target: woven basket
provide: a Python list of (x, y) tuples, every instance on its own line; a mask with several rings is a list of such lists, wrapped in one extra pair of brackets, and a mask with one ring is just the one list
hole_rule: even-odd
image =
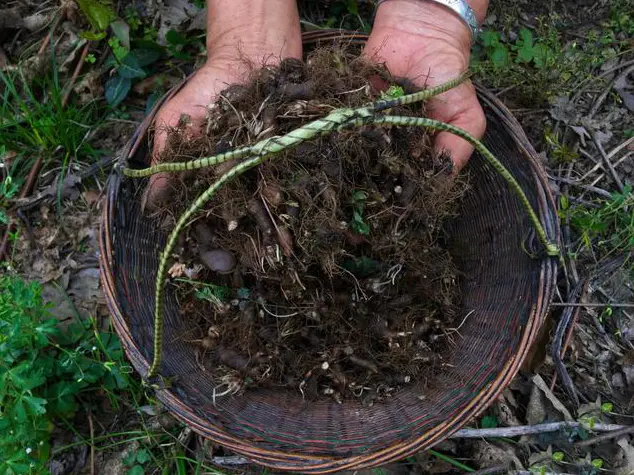
[[(465, 314), (471, 314), (460, 330), (450, 368), (438, 377), (423, 401), (414, 387), (403, 390), (384, 403), (365, 408), (352, 399), (341, 404), (328, 401), (304, 402), (299, 393), (260, 389), (214, 401), (212, 377), (197, 368), (193, 346), (179, 337), (188, 331), (179, 314), (179, 307), (169, 285), (166, 292), (164, 351), (160, 375), (175, 378), (172, 387), (157, 392), (157, 397), (173, 414), (202, 435), (262, 465), (278, 470), (319, 473), (367, 468), (393, 461), (430, 447), (448, 437), (491, 404), (518, 371), (546, 315), (554, 291), (557, 268), (556, 258), (530, 256), (527, 250), (540, 248), (525, 210), (504, 180), (476, 153), (467, 167), (473, 185), (453, 227), (451, 250), (464, 276), (462, 287)], [(167, 239), (154, 222), (144, 217), (140, 210), (140, 191), (147, 181), (124, 179), (113, 173), (109, 183), (100, 233), (102, 283), (113, 321), (130, 361), (141, 375), (146, 375), (152, 360), (153, 296), (159, 253)], [(479, 86), (478, 91), (488, 122), (484, 144), (502, 161), (523, 188), (551, 240), (559, 243), (558, 217), (540, 162), (517, 121), (495, 97)], [(120, 161), (122, 165), (133, 161), (146, 163), (149, 157), (148, 131), (159, 103), (128, 143)], [(323, 33), (306, 35), (307, 42), (323, 39)], [(348, 35), (352, 39), (363, 41), (364, 35)]]

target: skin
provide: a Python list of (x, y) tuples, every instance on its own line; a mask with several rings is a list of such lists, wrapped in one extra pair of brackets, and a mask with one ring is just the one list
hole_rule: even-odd
[[(295, 0), (208, 0), (207, 43), (207, 61), (181, 91), (160, 109), (157, 115), (153, 154), (153, 163), (157, 162), (160, 151), (165, 147), (166, 130), (177, 125), (183, 113), (191, 118), (190, 134), (197, 134), (205, 117), (207, 107), (227, 85), (245, 82), (252, 65), (277, 64), (281, 59), (291, 57), (302, 59), (302, 48), (299, 18)], [(428, 0), (389, 0), (382, 3), (377, 12), (372, 33), (363, 53), (373, 61), (384, 63), (394, 76), (410, 79), (417, 86), (434, 86), (456, 77), (468, 68), (472, 33), (454, 13)], [(477, 138), (481, 138), (486, 128), (485, 118), (472, 84), (468, 82), (433, 99), (427, 106), (431, 117), (462, 128)], [(436, 150), (450, 152), (457, 172), (466, 164), (474, 148), (464, 140), (449, 133), (438, 133), (436, 141)], [(152, 176), (144, 200), (146, 208), (153, 209), (167, 201), (171, 192), (167, 175)], [(480, 22), (484, 19), (489, 0), (469, 0)]]
[[(153, 164), (157, 162), (160, 152), (164, 148), (168, 129), (178, 125), (181, 115), (186, 114), (191, 120), (190, 133), (197, 134), (205, 118), (207, 105), (213, 102), (221, 91), (231, 84), (245, 83), (253, 65), (276, 64), (283, 58), (292, 57), (302, 59), (302, 47), (299, 17), (295, 0), (208, 0), (207, 39), (207, 61), (195, 74), (183, 89), (160, 109), (156, 117), (156, 131), (153, 148)], [(167, 173), (152, 176), (144, 198), (145, 208), (151, 210), (170, 199), (171, 191)]]
[[(393, 75), (409, 79), (419, 86), (435, 86), (456, 77), (469, 67), (471, 33), (461, 19), (441, 5), (425, 0), (389, 0), (381, 4), (377, 14), (372, 32), (365, 48), (365, 54), (373, 60), (384, 63)], [(428, 102), (428, 112), (431, 118), (449, 123), (465, 130), (478, 139), (483, 136), (486, 125), (484, 113), (475, 93), (472, 83), (468, 81)], [(473, 147), (461, 138), (446, 132), (438, 134), (435, 145), (437, 150), (444, 150), (450, 153), (457, 171), (464, 167), (473, 152)], [(479, 22), (483, 22), (489, 0), (470, 0), (470, 5), (474, 10)]]

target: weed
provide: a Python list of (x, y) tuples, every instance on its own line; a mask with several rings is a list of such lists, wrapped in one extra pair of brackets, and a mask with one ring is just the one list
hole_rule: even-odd
[(132, 451), (126, 455), (123, 459), (123, 464), (129, 468), (126, 475), (143, 475), (145, 471), (143, 466), (149, 462), (152, 458), (150, 452), (146, 449), (141, 449), (137, 451)]
[(634, 28), (634, 21), (628, 9), (615, 5), (622, 2), (615, 2), (611, 9), (609, 18), (601, 23), (601, 28), (593, 29), (586, 33), (584, 37), (575, 37), (568, 41), (564, 38), (565, 31), (561, 32), (556, 27), (562, 20), (555, 14), (538, 18), (538, 25), (533, 31), (522, 27), (516, 35), (510, 27), (501, 31), (487, 30), (482, 34), (473, 48), (472, 61), (472, 68), (489, 85), (496, 88), (514, 88), (514, 97), (518, 103), (529, 107), (539, 107), (546, 104), (556, 96), (568, 95), (594, 76), (593, 72), (596, 68), (631, 48), (628, 38), (628, 32)]
[(81, 0), (78, 5), (91, 26), (93, 31), (82, 31), (82, 37), (94, 40), (105, 39), (109, 31), (113, 34), (107, 39), (110, 53), (104, 64), (105, 68), (110, 70), (110, 77), (104, 86), (106, 100), (111, 107), (117, 107), (128, 95), (134, 83), (147, 77), (153, 71), (150, 67), (162, 57), (190, 61), (194, 58), (188, 51), (203, 46), (202, 35), (185, 37), (175, 30), (170, 30), (165, 37), (167, 43), (165, 47), (156, 44), (157, 30), (153, 25), (145, 25), (136, 10), (130, 7), (124, 9), (123, 18), (118, 17), (110, 3), (104, 0)]
[[(3, 181), (0, 184), (0, 223), (5, 225), (9, 223), (9, 218), (4, 211), (4, 209), (8, 208), (9, 200), (14, 197), (17, 193), (20, 187), (20, 183), (13, 180), (11, 175), (7, 174)], [(0, 156), (3, 155), (2, 147), (0, 147)]]
[(544, 132), (544, 141), (549, 150), (548, 156), (553, 160), (555, 164), (569, 163), (579, 158), (578, 153), (560, 139), (559, 133), (553, 132), (549, 127)]
[(95, 156), (96, 152), (86, 140), (88, 135), (102, 121), (94, 104), (79, 106), (73, 104), (63, 105), (64, 92), (54, 63), (52, 76), (37, 79), (30, 85), (19, 71), (11, 74), (0, 71), (0, 146), (4, 146), (9, 151), (19, 152), (21, 156), (42, 156), (45, 163), (55, 156), (62, 157), (67, 161), (80, 157)]
[(634, 215), (631, 210), (634, 206), (634, 193), (631, 186), (627, 186), (622, 193), (618, 192), (612, 193), (611, 198), (599, 202), (600, 207), (595, 208), (580, 206), (570, 207), (566, 201), (562, 202), (562, 214), (570, 219), (571, 226), (579, 233), (581, 241), (583, 247), (589, 250), (594, 249), (600, 252), (604, 258), (608, 256), (620, 253), (634, 253)]
[(96, 389), (105, 392), (114, 406), (118, 405), (118, 393), (131, 387), (128, 374), (132, 369), (125, 364), (119, 340), (113, 333), (99, 331), (92, 322), (75, 322), (63, 331), (41, 300), (41, 286), (34, 282), (25, 282), (16, 277), (4, 276), (0, 279), (0, 450), (3, 456), (0, 462), (0, 474), (46, 474), (45, 464), (50, 454), (50, 436), (56, 420), (67, 420), (87, 404), (86, 395)]
[(353, 232), (362, 235), (368, 235), (370, 232), (370, 225), (364, 220), (363, 215), (366, 202), (368, 197), (367, 193), (361, 190), (355, 190), (352, 195), (353, 213), (353, 217), (349, 225)]

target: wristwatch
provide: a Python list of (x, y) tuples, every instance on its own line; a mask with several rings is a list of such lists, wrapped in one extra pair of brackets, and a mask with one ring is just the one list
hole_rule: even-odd
[[(468, 27), (472, 34), (472, 41), (474, 41), (480, 33), (481, 29), (479, 25), (474, 11), (467, 2), (466, 0), (423, 0), (426, 1), (430, 1), (443, 6), (455, 13)], [(387, 0), (377, 0), (375, 8), (375, 13), (379, 6)]]

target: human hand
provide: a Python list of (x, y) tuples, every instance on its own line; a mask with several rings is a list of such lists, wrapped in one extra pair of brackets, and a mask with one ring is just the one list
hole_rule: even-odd
[[(375, 62), (384, 63), (394, 77), (408, 79), (418, 86), (434, 86), (455, 78), (468, 69), (470, 56), (471, 34), (467, 26), (452, 12), (434, 2), (422, 0), (388, 0), (380, 5), (371, 34), (363, 53)], [(448, 123), (465, 130), (477, 138), (483, 137), (486, 126), (484, 113), (470, 81), (466, 82), (430, 100), (427, 105), (430, 117)], [(474, 148), (463, 139), (448, 132), (439, 132), (435, 144), (436, 151), (449, 151), (457, 173), (468, 162)], [(470, 0), (480, 22), (483, 18), (488, 4), (488, 0)]]
[[(252, 67), (275, 64), (284, 58), (292, 57), (301, 59), (302, 49), (300, 26), (295, 0), (208, 0), (207, 42), (207, 61), (175, 96), (162, 106), (155, 118), (155, 132), (152, 155), (152, 164), (156, 164), (166, 144), (168, 130), (177, 126), (182, 116), (188, 116), (188, 134), (194, 135), (199, 133), (206, 117), (207, 106), (213, 102), (219, 93), (229, 85), (245, 82)], [(143, 200), (144, 208), (153, 210), (170, 198), (173, 188), (171, 184), (172, 174), (162, 173), (151, 176)]]

